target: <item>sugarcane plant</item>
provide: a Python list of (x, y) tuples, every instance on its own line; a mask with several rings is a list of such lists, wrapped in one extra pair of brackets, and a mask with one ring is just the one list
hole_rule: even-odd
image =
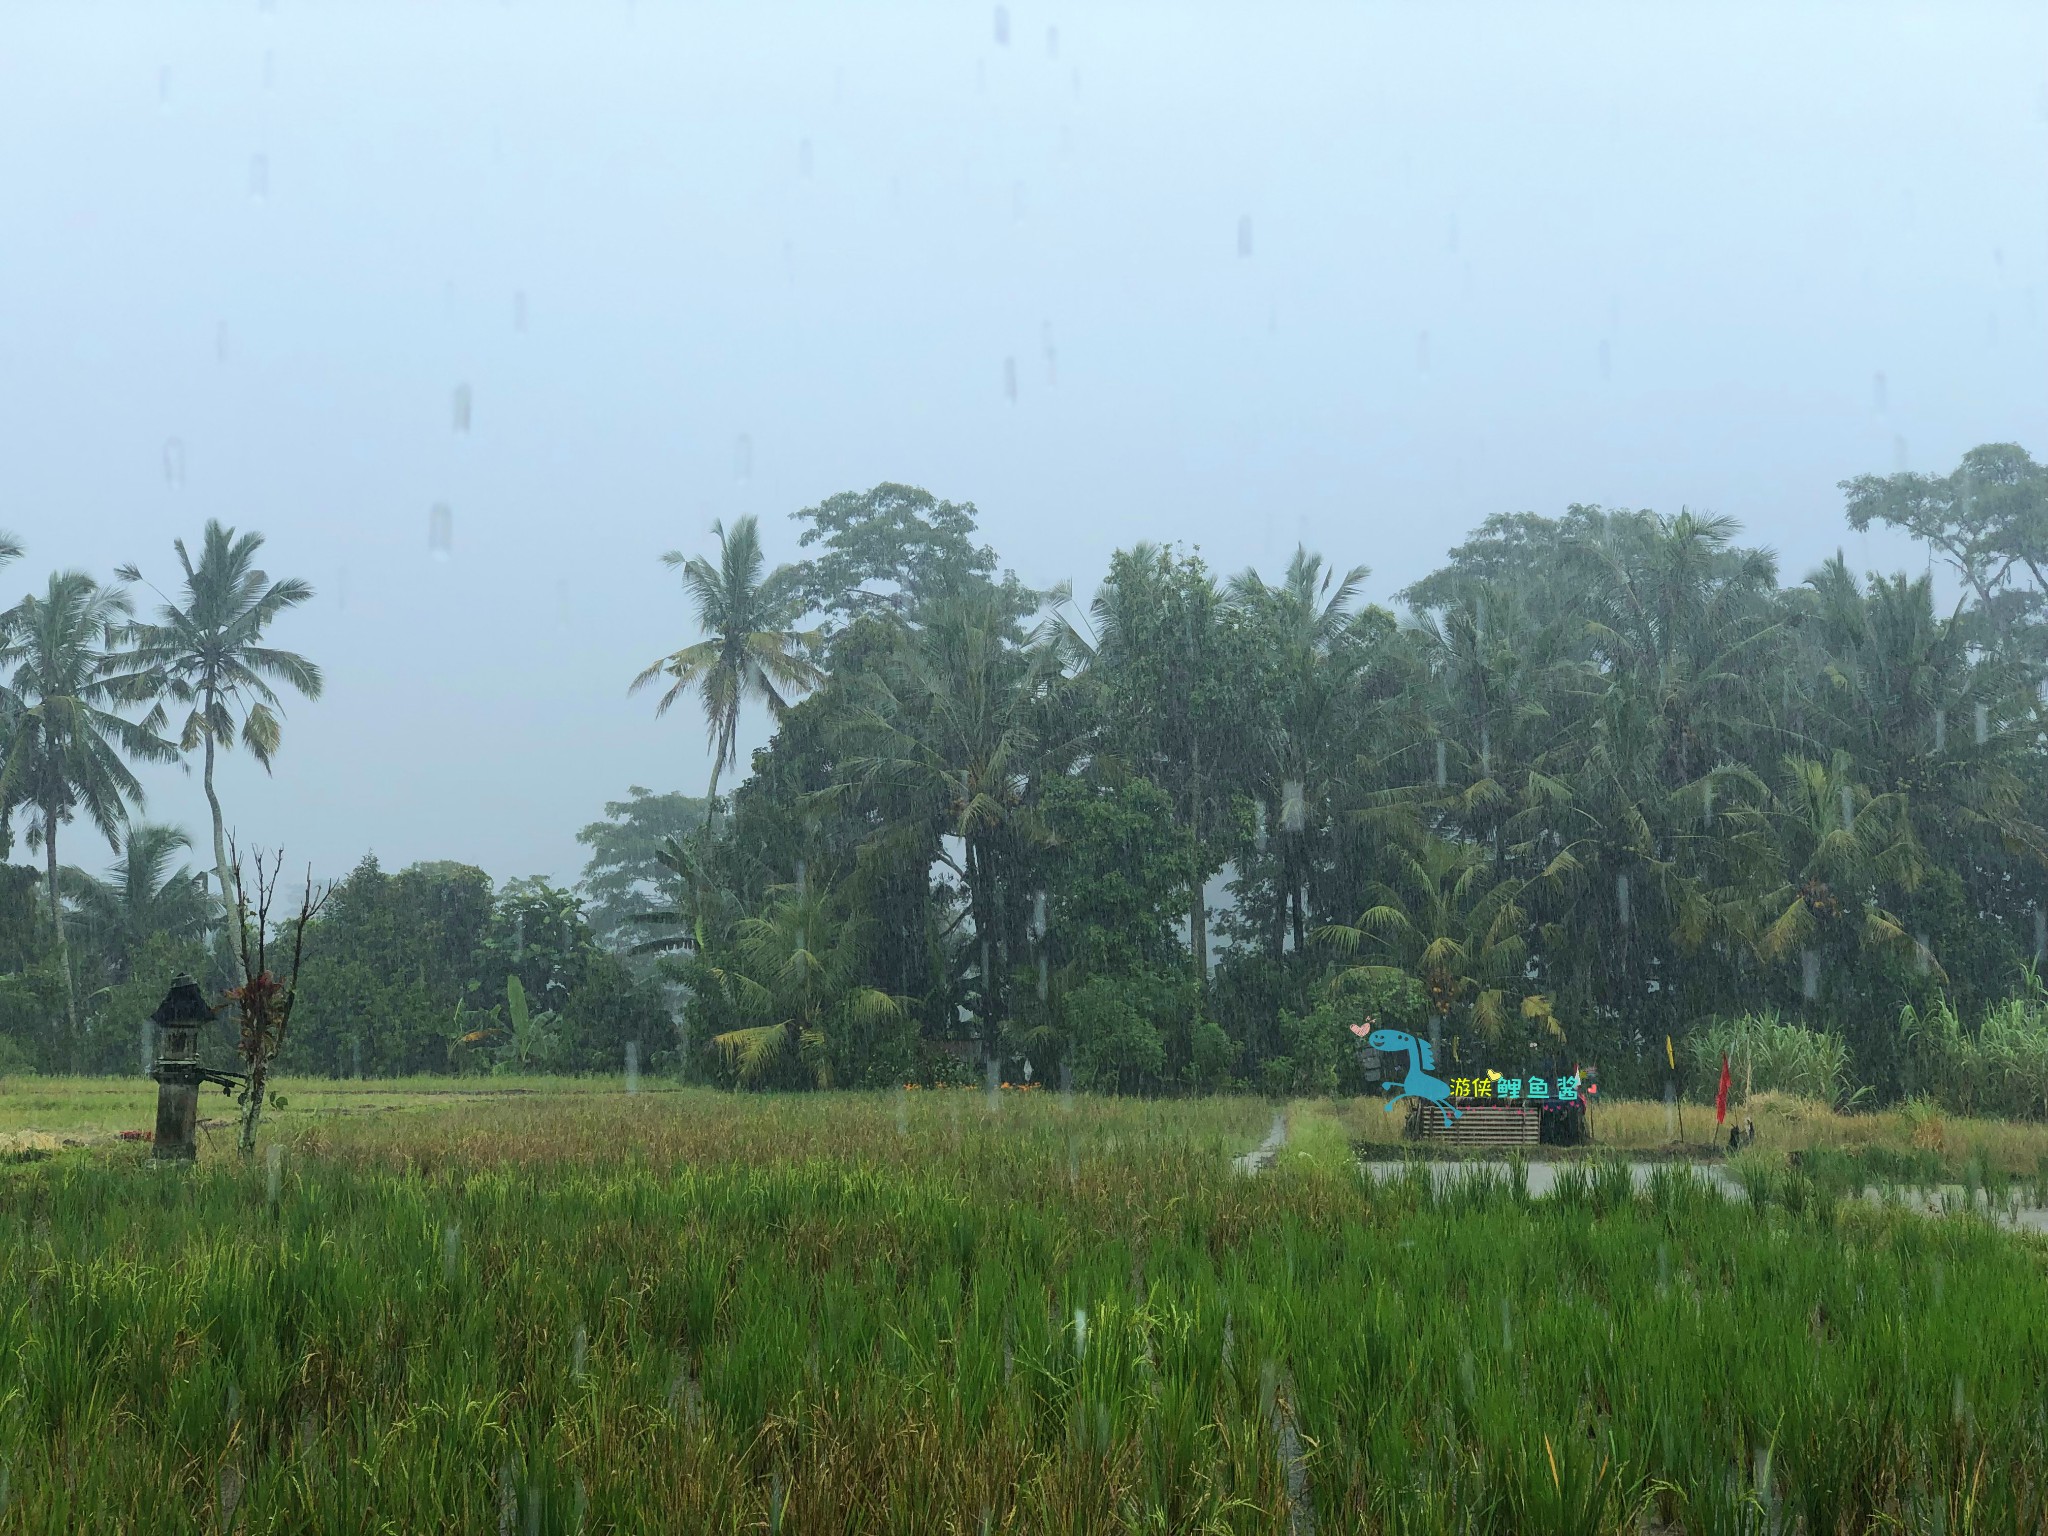
[[(281, 850), (267, 862), (260, 850), (254, 857), (254, 881), (243, 882), (239, 853), (229, 841), (242, 984), (226, 994), (236, 1007), (241, 1029), (237, 1049), (248, 1070), (237, 1100), (240, 1110), (239, 1149), (244, 1156), (252, 1155), (266, 1098), (269, 1068), (282, 1048), (297, 995), (305, 931), (330, 894), (326, 888), (316, 890), (309, 868), (299, 912), (289, 926), (292, 939), (290, 969), (282, 980), (270, 969), (272, 938), (283, 939), (282, 925), (273, 936), (272, 908), (283, 857)], [(256, 910), (251, 914), (249, 895), (253, 883)]]

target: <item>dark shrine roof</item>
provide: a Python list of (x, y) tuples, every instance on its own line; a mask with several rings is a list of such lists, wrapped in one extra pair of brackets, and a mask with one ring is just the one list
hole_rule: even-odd
[(187, 975), (180, 973), (175, 978), (163, 1001), (151, 1016), (151, 1021), (161, 1027), (209, 1021), (215, 1018), (217, 1010), (208, 1005), (198, 985)]

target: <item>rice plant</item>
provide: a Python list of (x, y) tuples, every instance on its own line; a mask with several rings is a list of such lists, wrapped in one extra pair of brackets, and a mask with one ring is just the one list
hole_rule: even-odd
[(1687, 1530), (2043, 1529), (2048, 1441), (2037, 1385), (2048, 1373), (2048, 1275), (2027, 1243), (1990, 1228), (1847, 1204), (1829, 1220), (1773, 1170), (1749, 1203), (1728, 1201), (1686, 1169), (1657, 1170), (1639, 1193), (1621, 1164), (1564, 1167), (1554, 1196), (1532, 1200), (1517, 1178), (1372, 1180), (1327, 1159), (1287, 1159), (1249, 1179), (1230, 1166), (1267, 1128), (1263, 1105), (1016, 1098), (991, 1116), (972, 1093), (728, 1097), (697, 1093), (479, 1103), (434, 1115), (327, 1121), (296, 1136), (271, 1179), (266, 1160), (161, 1171), (132, 1148), (0, 1170), (0, 1451), (7, 1530), (966, 1532), (1633, 1531), (1644, 1521)]

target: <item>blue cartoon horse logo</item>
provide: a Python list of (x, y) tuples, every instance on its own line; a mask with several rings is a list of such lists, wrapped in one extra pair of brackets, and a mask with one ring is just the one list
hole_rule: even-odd
[(1452, 1102), (1450, 1086), (1425, 1070), (1435, 1066), (1434, 1053), (1429, 1044), (1404, 1031), (1392, 1029), (1374, 1029), (1367, 1036), (1367, 1043), (1378, 1050), (1406, 1052), (1408, 1065), (1404, 1080), (1399, 1084), (1383, 1081), (1382, 1088), (1399, 1087), (1402, 1091), (1386, 1103), (1386, 1111), (1391, 1113), (1396, 1104), (1409, 1097), (1436, 1103), (1447, 1118), (1461, 1118), (1463, 1112)]

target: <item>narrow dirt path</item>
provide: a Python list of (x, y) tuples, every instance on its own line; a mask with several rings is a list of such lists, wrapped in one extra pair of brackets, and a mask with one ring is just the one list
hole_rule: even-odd
[(1282, 1111), (1276, 1114), (1267, 1136), (1257, 1148), (1234, 1159), (1233, 1166), (1238, 1173), (1253, 1174), (1272, 1165), (1280, 1149), (1286, 1144), (1288, 1133), (1286, 1112)]

